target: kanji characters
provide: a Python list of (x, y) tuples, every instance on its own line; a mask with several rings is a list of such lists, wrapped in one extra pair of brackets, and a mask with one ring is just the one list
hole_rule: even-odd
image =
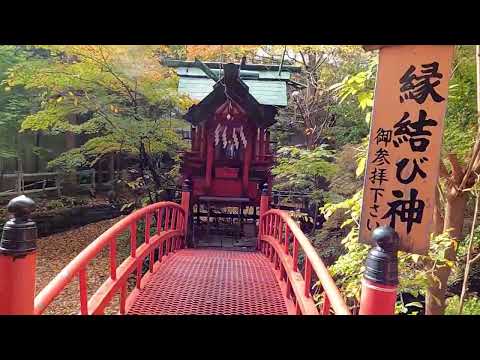
[(382, 218), (382, 219), (386, 219), (390, 217), (390, 227), (395, 228), (397, 215), (399, 217), (401, 222), (406, 224), (407, 230), (407, 234), (410, 232), (414, 223), (420, 224), (422, 220), (425, 203), (423, 200), (417, 199), (418, 193), (417, 189), (410, 189), (410, 198), (405, 200), (403, 199), (404, 193), (398, 189), (391, 192), (398, 200), (387, 203), (390, 208)]
[(420, 110), (418, 120), (419, 121), (413, 122), (409, 119), (410, 114), (406, 111), (400, 120), (394, 126), (394, 134), (396, 137), (393, 141), (395, 147), (399, 147), (404, 142), (409, 142), (413, 152), (425, 152), (430, 142), (429, 138), (427, 137), (432, 135), (431, 131), (423, 129), (426, 127), (431, 126), (435, 126), (438, 124), (436, 120), (431, 119), (427, 119), (427, 114), (425, 110)]
[(388, 151), (382, 148), (380, 148), (380, 149), (376, 151), (376, 156), (372, 162), (373, 163), (379, 166), (383, 166), (385, 163), (390, 164), (389, 160), (388, 159), (389, 154)]
[(376, 184), (378, 182), (379, 185), (381, 186), (383, 182), (388, 181), (387, 179), (386, 170), (385, 168), (375, 168), (372, 172), (370, 177), (369, 179), (371, 180), (372, 184)]
[[(400, 183), (404, 184), (408, 184), (412, 182), (416, 178), (417, 174), (422, 178), (426, 178), (427, 174), (422, 170), (418, 164), (416, 159), (413, 159), (412, 164), (413, 162), (413, 168), (408, 177), (404, 178), (402, 175), (403, 171), (410, 161), (408, 158), (404, 158), (396, 164), (397, 168), (396, 173), (396, 178)], [(420, 164), (429, 159), (424, 157), (420, 159)]]
[[(420, 65), (424, 69), (420, 71), (423, 75), (418, 76), (415, 74), (416, 66), (411, 65), (399, 81), (401, 85), (400, 90), (404, 94), (400, 96), (400, 102), (402, 103), (408, 99), (414, 99), (419, 104), (423, 104), (428, 96), (430, 95), (435, 102), (440, 102), (446, 100), (436, 92), (435, 87), (440, 84), (440, 79), (444, 76), (438, 72), (439, 62), (431, 62), (433, 63)], [(432, 79), (438, 79), (432, 82), (431, 81)]]
[(375, 138), (376, 142), (377, 145), (383, 142), (385, 143), (385, 145), (386, 147), (391, 140), (392, 136), (392, 130), (384, 130), (383, 128), (379, 128), (377, 132), (377, 134)]

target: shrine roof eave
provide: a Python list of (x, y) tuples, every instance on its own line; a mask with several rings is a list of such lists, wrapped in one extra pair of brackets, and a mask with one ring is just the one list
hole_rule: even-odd
[[(276, 64), (249, 64), (247, 63), (242, 65), (242, 70), (261, 71), (277, 71), (280, 69), (280, 65)], [(188, 61), (168, 59), (164, 59), (160, 61), (164, 65), (170, 67), (195, 67), (195, 61)], [(282, 71), (287, 71), (291, 73), (300, 73), (302, 68), (300, 66), (286, 65), (281, 66)], [(203, 63), (211, 69), (219, 69), (224, 67), (225, 63), (217, 62), (205, 62)], [(237, 66), (240, 64), (236, 64)]]
[[(217, 109), (224, 104), (227, 99), (222, 86), (218, 86), (199, 103), (190, 107), (186, 114), (183, 117), (186, 121), (196, 126), (209, 119), (213, 118)], [(266, 105), (259, 104), (253, 96), (246, 90), (242, 95), (235, 98), (234, 99), (242, 108), (246, 113), (249, 119), (256, 123), (257, 126), (261, 128), (266, 128), (274, 124), (276, 121), (275, 117), (278, 111), (276, 106)]]
[(213, 118), (215, 113), (227, 100), (231, 100), (237, 106), (241, 108), (249, 120), (255, 123), (257, 127), (265, 128), (274, 124), (277, 111), (277, 107), (270, 105), (262, 105), (257, 100), (250, 92), (247, 84), (239, 77), (239, 67), (232, 63), (224, 65), (224, 76), (214, 84), (213, 89), (207, 96), (196, 105), (191, 106), (184, 118), (184, 119), (194, 125), (196, 125)]

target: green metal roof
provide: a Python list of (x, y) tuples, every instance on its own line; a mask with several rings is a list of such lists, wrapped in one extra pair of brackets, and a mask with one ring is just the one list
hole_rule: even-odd
[[(287, 106), (287, 83), (291, 83), (291, 73), (297, 73), (301, 71), (301, 67), (288, 65), (281, 66), (274, 64), (247, 64), (243, 63), (239, 72), (241, 81), (248, 86), (249, 92), (259, 104), (273, 106)], [(180, 77), (178, 89), (179, 93), (187, 95), (196, 100), (201, 101), (210, 93), (213, 91), (214, 80), (204, 72), (204, 69), (195, 62), (169, 59), (160, 60), (163, 65), (175, 68), (177, 73)], [(213, 62), (206, 62), (202, 64), (213, 74), (220, 80), (223, 76), (223, 69), (225, 64)]]
[[(286, 71), (281, 71), (280, 75), (277, 71), (273, 71), (263, 70), (261, 71), (245, 70), (241, 69), (240, 72), (240, 78), (243, 79), (274, 80), (290, 80), (290, 72)], [(178, 75), (184, 77), (207, 77), (203, 70), (198, 68), (192, 67), (179, 67), (176, 69)], [(211, 69), (211, 71), (218, 74), (222, 70), (216, 69)]]
[[(258, 80), (252, 80), (242, 79), (249, 88), (250, 93), (261, 105), (287, 106), (287, 94), (286, 81)], [(204, 99), (213, 89), (215, 82), (211, 79), (206, 77), (185, 77), (180, 75), (179, 85), (178, 89), (179, 93), (188, 95), (193, 99), (200, 101)]]

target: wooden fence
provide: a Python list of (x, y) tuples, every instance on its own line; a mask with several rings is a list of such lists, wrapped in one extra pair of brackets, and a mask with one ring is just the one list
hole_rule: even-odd
[[(24, 194), (28, 194), (51, 191), (57, 191), (59, 197), (61, 196), (62, 182), (63, 173), (57, 172), (25, 173), (21, 171), (18, 171), (14, 173), (0, 174), (0, 197)], [(99, 172), (94, 169), (82, 170), (71, 172), (70, 175), (75, 175), (77, 179), (76, 183), (79, 187), (90, 188), (94, 190), (99, 183), (104, 184), (112, 183), (110, 181), (102, 181), (101, 176), (104, 173), (108, 173), (108, 171)], [(11, 187), (14, 182), (14, 187), (7, 190), (2, 189), (2, 184), (8, 179)], [(81, 183), (82, 177), (90, 179), (87, 183)], [(99, 181), (96, 181), (96, 174), (99, 175)], [(27, 180), (27, 184), (25, 184), (25, 180)]]

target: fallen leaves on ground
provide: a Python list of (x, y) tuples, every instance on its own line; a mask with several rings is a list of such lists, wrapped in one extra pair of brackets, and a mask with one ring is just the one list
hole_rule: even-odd
[[(61, 233), (56, 234), (38, 239), (36, 290), (37, 294), (77, 255), (94, 240), (121, 219), (115, 218), (94, 223), (75, 229)], [(71, 314), (78, 314), (80, 309), (78, 278), (75, 278), (59, 295), (50, 305), (43, 314), (60, 314), (64, 315)], [(87, 267), (88, 298), (90, 298), (109, 276), (109, 249), (107, 247), (97, 255)], [(128, 256), (129, 248), (128, 241), (117, 241), (117, 266)], [(118, 310), (118, 301), (120, 296), (116, 295), (113, 300), (111, 306), (109, 306), (105, 313), (116, 313)]]

